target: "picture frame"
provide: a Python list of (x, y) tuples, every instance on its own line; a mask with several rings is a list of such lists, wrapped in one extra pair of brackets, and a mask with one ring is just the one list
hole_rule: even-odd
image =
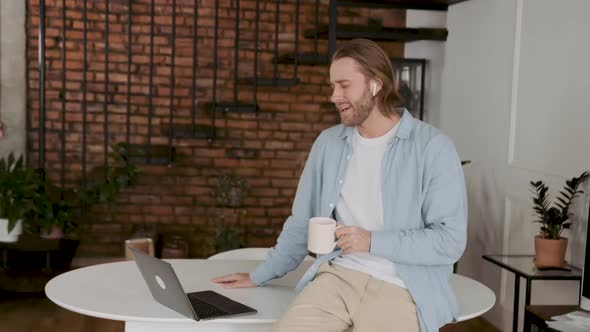
[(394, 75), (395, 81), (394, 86), (403, 99), (397, 107), (405, 107), (414, 117), (424, 121), (424, 103), (426, 64), (426, 59), (410, 58), (392, 58), (391, 61), (394, 68)]

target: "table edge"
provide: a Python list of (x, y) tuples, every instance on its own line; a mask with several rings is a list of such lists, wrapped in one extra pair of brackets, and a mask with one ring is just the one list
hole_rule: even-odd
[(579, 271), (580, 275), (578, 276), (534, 276), (528, 275), (507, 265), (504, 263), (493, 259), (491, 256), (510, 256), (519, 257), (517, 256), (524, 257), (534, 257), (534, 255), (495, 255), (497, 254), (491, 255), (487, 254), (482, 256), (483, 259), (488, 261), (515, 274), (528, 280), (582, 280), (582, 270), (575, 266), (569, 265), (573, 270)]

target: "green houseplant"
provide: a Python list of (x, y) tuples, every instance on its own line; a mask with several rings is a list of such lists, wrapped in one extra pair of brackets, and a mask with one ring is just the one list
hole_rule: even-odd
[(134, 163), (130, 162), (127, 156), (128, 145), (124, 142), (120, 142), (111, 147), (112, 151), (108, 153), (109, 161), (109, 166), (105, 168), (101, 167), (96, 168), (87, 181), (81, 185), (78, 195), (83, 204), (90, 205), (98, 203), (106, 203), (110, 205), (114, 204), (114, 199), (118, 191), (129, 186), (132, 182), (136, 180), (139, 175), (139, 171), (137, 167)]
[(214, 209), (216, 214), (214, 247), (216, 252), (221, 252), (239, 248), (241, 244), (240, 234), (235, 228), (239, 223), (240, 219), (246, 214), (246, 210), (241, 208), (244, 199), (248, 192), (250, 187), (248, 181), (244, 178), (233, 173), (219, 175), (216, 186), (212, 193), (218, 206)]
[(233, 173), (227, 173), (229, 174), (224, 174), (218, 177), (214, 195), (217, 199), (217, 203), (223, 206), (238, 207), (242, 205), (243, 200), (249, 189), (249, 184), (246, 179)]
[(68, 232), (75, 227), (72, 216), (71, 208), (68, 203), (60, 199), (61, 200), (54, 201), (50, 200), (46, 201), (44, 206), (38, 207), (40, 210), (40, 214), (39, 225), (41, 233), (41, 237), (54, 239), (63, 237)]
[(552, 206), (549, 196), (549, 187), (542, 181), (531, 181), (530, 185), (532, 188), (533, 198), (533, 209), (537, 218), (533, 221), (541, 224), (540, 230), (540, 234), (535, 237), (535, 263), (539, 266), (559, 266), (563, 265), (568, 242), (567, 238), (560, 236), (565, 229), (569, 229), (571, 225), (569, 209), (573, 201), (578, 195), (584, 192), (578, 188), (590, 177), (589, 172), (584, 172), (579, 176), (565, 181), (566, 185), (556, 198), (559, 201)]
[(229, 225), (221, 224), (216, 228), (214, 245), (215, 247), (215, 252), (222, 252), (226, 251), (240, 248), (240, 236), (238, 232)]
[(7, 242), (15, 242), (22, 231), (22, 225), (24, 217), (34, 209), (33, 199), (38, 189), (38, 173), (31, 167), (26, 165), (22, 156), (16, 158), (14, 154), (10, 153), (8, 157), (0, 159), (0, 222), (0, 234), (4, 235), (0, 237), (0, 241)]
[(61, 189), (54, 185), (48, 178), (43, 181), (43, 188), (35, 195), (34, 200), (35, 208), (32, 214), (32, 218), (40, 233), (41, 237), (45, 238), (56, 239), (61, 238), (76, 227), (73, 216), (74, 208), (67, 202)]
[(75, 232), (79, 226), (78, 222), (83, 219), (86, 208), (94, 204), (104, 203), (111, 207), (114, 203), (116, 194), (122, 189), (130, 185), (138, 177), (139, 173), (136, 165), (128, 161), (126, 152), (127, 144), (119, 143), (111, 147), (112, 151), (108, 153), (109, 162), (108, 167), (97, 167), (90, 172), (86, 181), (80, 184), (80, 188), (72, 189), (62, 188), (58, 186), (45, 176), (39, 177), (40, 189), (34, 198), (35, 209), (32, 214), (32, 219), (43, 237), (48, 238), (59, 238), (69, 233)]
[(234, 249), (240, 248), (241, 244), (240, 234), (237, 229), (241, 216), (246, 214), (246, 209), (234, 209), (223, 206), (221, 207), (212, 207), (213, 215), (207, 218), (214, 226), (213, 249), (215, 253), (223, 252)]

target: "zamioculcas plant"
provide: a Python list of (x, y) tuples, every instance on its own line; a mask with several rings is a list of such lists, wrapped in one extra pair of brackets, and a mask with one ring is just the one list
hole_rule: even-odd
[(559, 239), (564, 229), (569, 229), (571, 225), (569, 208), (574, 198), (583, 193), (579, 188), (581, 184), (587, 180), (590, 175), (588, 172), (584, 172), (578, 177), (574, 177), (570, 180), (566, 180), (566, 184), (557, 199), (559, 201), (552, 206), (549, 197), (549, 189), (545, 183), (540, 180), (535, 182), (531, 181), (530, 184), (533, 189), (532, 191), (534, 195), (533, 200), (534, 205), (533, 208), (537, 217), (534, 221), (541, 224), (541, 233), (544, 239)]

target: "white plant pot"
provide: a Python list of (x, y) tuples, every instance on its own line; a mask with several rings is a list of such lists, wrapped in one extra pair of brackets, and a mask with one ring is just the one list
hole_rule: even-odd
[(19, 238), (20, 234), (22, 234), (22, 220), (17, 221), (16, 225), (15, 226), (11, 231), (9, 234), (8, 229), (8, 219), (4, 219), (0, 218), (0, 242), (17, 242)]

